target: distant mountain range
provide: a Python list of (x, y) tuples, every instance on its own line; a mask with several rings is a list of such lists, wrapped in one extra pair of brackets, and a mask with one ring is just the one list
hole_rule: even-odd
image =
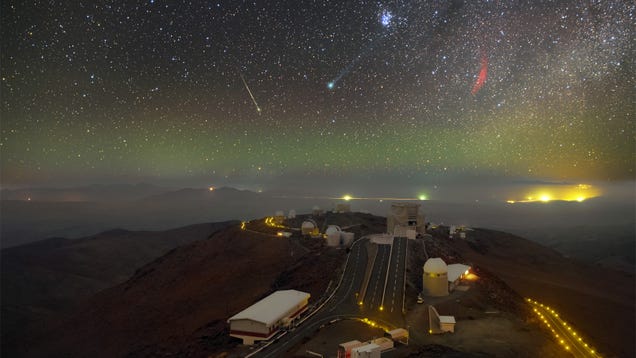
[(173, 189), (161, 187), (145, 183), (127, 184), (96, 185), (66, 188), (33, 188), (11, 189), (2, 189), (0, 192), (0, 199), (5, 200), (64, 202), (107, 202), (134, 201), (146, 197), (159, 194)]

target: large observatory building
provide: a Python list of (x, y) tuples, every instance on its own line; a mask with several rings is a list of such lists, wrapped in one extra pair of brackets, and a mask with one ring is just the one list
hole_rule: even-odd
[(250, 345), (259, 340), (267, 340), (277, 333), (281, 327), (287, 327), (303, 312), (307, 309), (308, 301), (311, 294), (295, 290), (282, 290), (273, 293), (233, 316), (226, 321), (230, 324), (230, 336), (243, 339), (243, 344)]
[(410, 203), (393, 203), (387, 216), (387, 232), (395, 236), (404, 237), (408, 237), (407, 232), (412, 231), (421, 234), (425, 234), (425, 228), (424, 215), (419, 213), (420, 204)]

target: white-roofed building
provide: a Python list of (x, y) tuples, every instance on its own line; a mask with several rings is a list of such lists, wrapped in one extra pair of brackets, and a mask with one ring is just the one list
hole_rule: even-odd
[(230, 324), (230, 336), (243, 339), (243, 344), (250, 345), (259, 340), (267, 340), (277, 333), (280, 328), (288, 326), (291, 322), (307, 309), (308, 301), (311, 294), (295, 290), (282, 290), (273, 293), (233, 316), (226, 321)]
[(447, 267), (449, 288), (452, 292), (459, 283), (459, 281), (467, 275), (469, 274), (470, 266), (462, 264), (449, 264)]
[(409, 335), (409, 331), (403, 328), (396, 328), (396, 329), (386, 332), (385, 335), (389, 337), (394, 341), (399, 342), (406, 344), (408, 344)]
[(429, 319), (429, 334), (436, 334), (448, 332), (454, 332), (454, 327), (456, 322), (454, 316), (445, 316), (439, 315), (438, 311), (433, 306), (429, 305), (428, 307)]
[(446, 332), (454, 332), (454, 327), (456, 322), (454, 316), (444, 316), (440, 315), (439, 318), (440, 327), (441, 331)]
[(337, 356), (339, 358), (350, 358), (352, 349), (359, 347), (363, 345), (363, 343), (357, 340), (347, 342), (339, 344)]
[(351, 358), (381, 358), (381, 347), (375, 343), (371, 343), (352, 349), (351, 352)]

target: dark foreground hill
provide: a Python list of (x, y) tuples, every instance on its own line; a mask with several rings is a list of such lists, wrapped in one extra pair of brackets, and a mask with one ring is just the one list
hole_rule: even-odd
[(201, 224), (160, 232), (145, 231), (137, 232), (122, 230), (113, 230), (82, 239), (73, 239), (55, 238), (7, 249), (1, 250), (1, 283), (2, 331), (3, 350), (17, 338), (22, 336), (29, 326), (36, 326), (46, 319), (54, 319), (74, 309), (78, 303), (100, 291), (125, 281), (131, 277), (136, 269), (165, 254), (173, 248), (207, 238), (213, 233), (237, 222), (224, 222), (211, 224)]

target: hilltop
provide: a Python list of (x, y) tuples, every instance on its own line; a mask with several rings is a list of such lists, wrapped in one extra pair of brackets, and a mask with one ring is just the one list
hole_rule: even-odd
[[(276, 238), (277, 230), (266, 226), (262, 219), (250, 223), (249, 230), (241, 230), (240, 225), (234, 225), (177, 248), (138, 269), (128, 280), (88, 298), (75, 310), (62, 319), (50, 320), (41, 330), (33, 331), (17, 347), (18, 356), (93, 356), (102, 357), (119, 356), (140, 357), (161, 355), (186, 356), (204, 356), (233, 351), (239, 341), (228, 337), (225, 320), (230, 316), (277, 289), (295, 288), (312, 294), (311, 302), (319, 301), (338, 278), (347, 252), (343, 249), (326, 247), (321, 239)], [(491, 306), (515, 316), (532, 325), (533, 320), (522, 299), (528, 296), (550, 304), (561, 312), (607, 355), (629, 356), (634, 354), (630, 339), (633, 335), (634, 313), (633, 299), (634, 275), (587, 265), (564, 257), (550, 249), (513, 235), (484, 229), (470, 231), (466, 240), (449, 239), (446, 227), (431, 231), (431, 236), (408, 244), (412, 254), (408, 271), (407, 306), (413, 308), (415, 295), (421, 287), (421, 269), (424, 259), (420, 246), (424, 244), (429, 255), (443, 257), (448, 263), (463, 262), (471, 264), (482, 279), (474, 300), (465, 304), (480, 308)], [(319, 220), (319, 227), (325, 222), (347, 226), (358, 236), (385, 231), (385, 218), (366, 214), (332, 214)], [(469, 313), (457, 310), (456, 315), (468, 319)], [(595, 328), (602, 324), (613, 329), (600, 331)], [(300, 226), (302, 215), (289, 225)], [(457, 309), (451, 305), (444, 307), (450, 311)], [(465, 347), (459, 351), (471, 354)], [(431, 346), (423, 351), (438, 349)]]

